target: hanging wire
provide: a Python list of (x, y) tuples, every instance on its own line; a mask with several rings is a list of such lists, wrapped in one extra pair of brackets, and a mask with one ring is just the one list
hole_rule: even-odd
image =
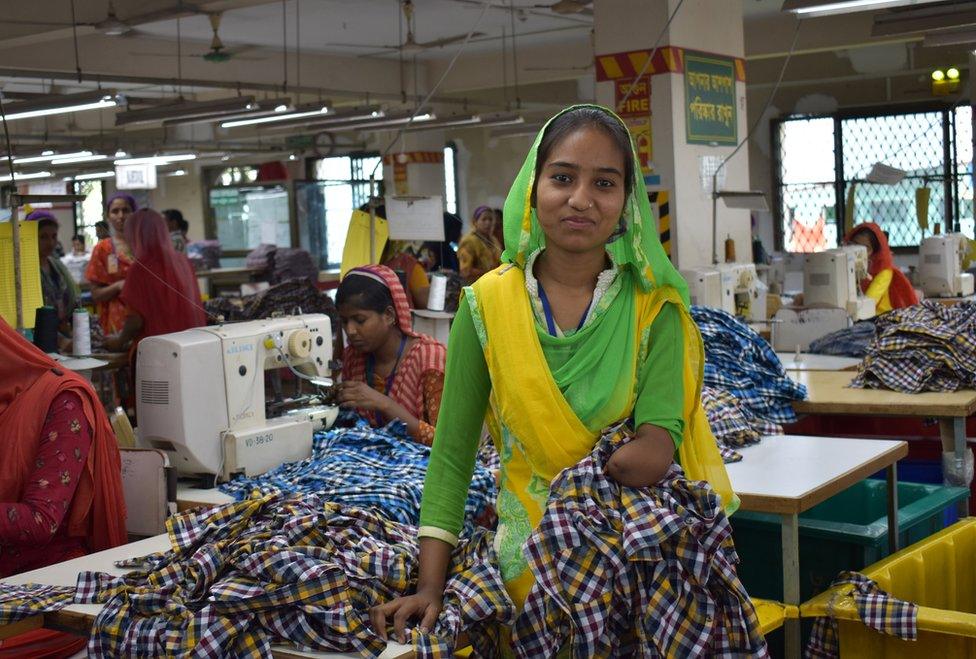
[(506, 30), (505, 26), (502, 26), (502, 56), (501, 60), (502, 64), (503, 89), (505, 98), (506, 110), (510, 110), (511, 106), (509, 94), (507, 75), (507, 45)]
[(284, 68), (283, 75), (283, 92), (287, 92), (288, 67), (287, 54), (287, 27), (286, 12), (287, 0), (282, 0), (282, 22), (283, 44), (283, 64)]
[(77, 25), (74, 0), (70, 0), (70, 4), (72, 24), (73, 40), (75, 60), (77, 76), (77, 80), (80, 84), (82, 81), (82, 71), (80, 65), (79, 48), (77, 30)]
[(182, 100), (182, 55), (181, 32), (181, 18), (178, 14), (176, 19), (177, 41), (177, 70), (178, 92), (178, 97)]
[(516, 39), (515, 16), (515, 11), (514, 0), (510, 0), (510, 7), (511, 33), (512, 53), (513, 67), (514, 87), (516, 102), (516, 109), (521, 109), (521, 102), (518, 75), (518, 65)]
[[(295, 0), (296, 8), (296, 85), (300, 90), (301, 86), (301, 72), (300, 29), (301, 24), (300, 13), (300, 8), (301, 0)], [(300, 91), (299, 93), (299, 101), (300, 99)]]

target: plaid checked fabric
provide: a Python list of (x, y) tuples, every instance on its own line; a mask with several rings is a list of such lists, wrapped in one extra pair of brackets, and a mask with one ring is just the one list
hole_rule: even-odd
[(926, 301), (921, 304), (893, 311), (876, 318), (877, 337), (870, 346), (851, 387), (888, 389), (908, 393), (917, 393), (925, 391), (951, 391), (976, 387), (976, 303), (972, 302), (951, 306)]
[(754, 331), (725, 311), (693, 305), (691, 313), (701, 332), (705, 350), (704, 384), (727, 391), (735, 396), (756, 417), (776, 423), (790, 423), (797, 419), (790, 402), (805, 399), (807, 395), (806, 387), (790, 379), (771, 346)]
[(552, 484), (548, 506), (540, 524), (524, 548), (536, 579), (513, 632), (513, 648), (517, 657), (550, 657), (567, 650), (574, 657), (718, 657), (769, 656), (754, 609), (735, 571), (738, 558), (733, 545), (730, 526), (717, 496), (705, 482), (686, 481), (679, 466), (673, 465), (663, 481), (653, 488), (624, 488), (605, 476), (602, 467), (614, 450), (633, 438), (618, 427), (607, 432), (594, 451), (576, 466), (563, 471)]
[(874, 319), (859, 321), (850, 327), (832, 332), (810, 343), (807, 352), (814, 354), (821, 354), (862, 358), (867, 354), (869, 346), (875, 339), (876, 331)]
[(0, 625), (6, 625), (37, 614), (57, 611), (72, 603), (75, 592), (75, 588), (35, 584), (15, 585), (0, 583)]
[[(851, 589), (845, 589), (839, 594), (852, 597), (862, 621), (869, 627), (879, 632), (907, 640), (915, 641), (917, 637), (917, 605), (897, 599), (880, 589), (874, 581), (857, 572), (842, 572), (831, 586), (851, 585)], [(841, 656), (836, 621), (828, 616), (816, 619), (805, 653), (806, 657), (813, 659), (829, 659)]]
[(734, 396), (723, 390), (703, 385), (701, 396), (702, 405), (724, 461), (728, 463), (741, 461), (742, 457), (735, 449), (757, 443), (765, 436), (784, 433), (781, 426), (757, 417)]
[[(284, 643), (305, 651), (349, 652), (378, 657), (386, 645), (369, 626), (369, 607), (410, 592), (415, 585), (417, 566), (416, 528), (391, 521), (374, 511), (340, 506), (315, 495), (287, 496), (275, 491), (218, 508), (178, 515), (167, 522), (172, 551), (125, 561), (125, 565), (144, 567), (120, 577), (87, 571), (79, 575), (77, 589), (68, 589), (76, 602), (105, 604), (95, 621), (87, 649), (91, 657), (143, 656), (194, 657), (270, 657), (272, 644)], [(488, 657), (495, 652), (499, 624), (511, 626), (515, 612), (497, 567), (490, 530), (478, 529), (455, 547), (442, 612), (431, 633), (412, 632), (418, 657), (450, 656), (461, 632)]]
[[(337, 428), (315, 434), (312, 455), (309, 459), (282, 465), (258, 477), (238, 479), (220, 486), (222, 491), (240, 500), (255, 492), (313, 493), (327, 500), (349, 506), (376, 509), (395, 521), (415, 525), (419, 522), (419, 512), (430, 449), (411, 440), (403, 422), (395, 421), (380, 429), (371, 428), (366, 421), (357, 418), (351, 428)], [(497, 485), (493, 474), (487, 467), (477, 464), (473, 475), (466, 507), (466, 530), (470, 531), (475, 525), (474, 520), (490, 519), (497, 493)]]

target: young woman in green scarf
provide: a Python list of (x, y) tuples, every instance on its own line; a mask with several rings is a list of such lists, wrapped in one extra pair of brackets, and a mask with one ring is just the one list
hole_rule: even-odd
[(451, 332), (444, 392), (423, 497), (420, 524), (420, 566), (416, 593), (373, 608), (372, 626), (385, 639), (388, 620), (402, 642), (410, 619), (430, 630), (439, 612), (452, 548), (457, 542), (483, 421), (487, 423), (501, 458), (495, 547), (506, 588), (519, 609), (534, 582), (521, 548), (543, 516), (551, 483), (561, 470), (575, 465), (593, 449), (603, 429), (623, 419), (633, 419), (637, 439), (620, 448), (607, 463), (607, 475), (626, 486), (649, 486), (659, 481), (676, 456), (690, 478), (708, 480), (731, 511), (737, 503), (699, 403), (704, 355), (700, 335), (688, 312), (687, 287), (662, 250), (629, 133), (618, 117), (600, 106), (574, 106), (552, 118), (537, 137), (505, 201), (505, 263), (466, 290)]

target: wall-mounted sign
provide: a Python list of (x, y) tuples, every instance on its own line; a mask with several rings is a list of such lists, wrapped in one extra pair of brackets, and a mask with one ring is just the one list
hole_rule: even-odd
[(628, 81), (620, 80), (615, 81), (615, 104), (617, 112), (627, 126), (634, 141), (641, 166), (641, 173), (645, 175), (652, 173), (653, 163), (652, 129), (651, 124), (651, 80), (648, 75), (638, 80), (632, 80)]
[(152, 164), (135, 164), (131, 165), (120, 165), (116, 166), (116, 188), (120, 190), (142, 190), (155, 189), (157, 185), (156, 166)]
[(686, 51), (684, 55), (686, 135), (688, 144), (737, 145), (736, 80), (735, 61), (731, 58), (697, 54)]

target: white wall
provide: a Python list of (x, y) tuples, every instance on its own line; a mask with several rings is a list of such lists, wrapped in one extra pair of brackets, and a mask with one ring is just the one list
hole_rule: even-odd
[(158, 187), (150, 193), (152, 208), (158, 211), (169, 209), (179, 209), (189, 224), (188, 236), (190, 240), (202, 240), (205, 236), (205, 225), (204, 221), (206, 209), (205, 192), (202, 176), (198, 168), (187, 168), (187, 174), (182, 176), (166, 176), (158, 178)]

